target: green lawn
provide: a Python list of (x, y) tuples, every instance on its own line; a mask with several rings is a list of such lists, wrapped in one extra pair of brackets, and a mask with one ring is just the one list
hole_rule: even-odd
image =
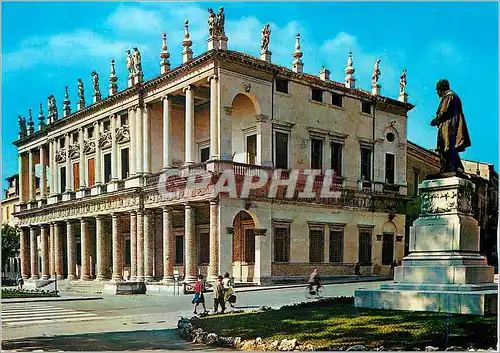
[(194, 323), (208, 332), (215, 332), (223, 336), (239, 336), (245, 339), (260, 337), (265, 340), (276, 340), (296, 338), (299, 343), (311, 344), (318, 348), (347, 348), (352, 345), (361, 344), (372, 350), (381, 346), (395, 350), (412, 350), (416, 348), (423, 350), (428, 344), (443, 349), (449, 346), (460, 346), (466, 349), (471, 346), (485, 349), (496, 346), (497, 318), (493, 316), (483, 317), (422, 312), (393, 311), (357, 308), (345, 301), (340, 304), (325, 303), (314, 307), (304, 307), (286, 308), (275, 311), (254, 312), (202, 318)]

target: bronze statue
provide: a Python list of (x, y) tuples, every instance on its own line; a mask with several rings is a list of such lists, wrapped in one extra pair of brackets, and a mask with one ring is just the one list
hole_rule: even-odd
[(430, 125), (439, 127), (437, 139), (437, 148), (440, 158), (440, 173), (455, 172), (465, 172), (459, 156), (459, 152), (463, 152), (466, 148), (471, 147), (471, 143), (464, 115), (462, 109), (462, 103), (458, 95), (450, 90), (449, 82), (444, 79), (440, 79), (436, 86), (437, 93), (441, 100), (436, 113), (436, 117), (431, 121)]

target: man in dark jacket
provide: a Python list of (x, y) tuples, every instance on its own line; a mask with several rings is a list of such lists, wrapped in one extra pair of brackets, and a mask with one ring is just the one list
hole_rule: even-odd
[(448, 80), (443, 79), (437, 82), (436, 88), (437, 93), (441, 100), (437, 110), (436, 117), (431, 121), (430, 125), (439, 127), (437, 139), (437, 150), (440, 156), (441, 173), (452, 172), (463, 172), (464, 169), (458, 153), (463, 151), (467, 148), (471, 146), (471, 143), (462, 108), (462, 103), (458, 95), (451, 91)]

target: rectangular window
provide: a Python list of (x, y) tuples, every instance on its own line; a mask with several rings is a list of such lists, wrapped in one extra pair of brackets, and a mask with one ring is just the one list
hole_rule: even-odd
[(275, 154), (276, 158), (275, 167), (281, 169), (288, 169), (288, 134), (281, 132), (275, 132)]
[(361, 180), (371, 180), (371, 149), (362, 147), (361, 150)]
[(72, 134), (72, 142), (73, 144), (78, 143), (78, 139), (79, 137), (78, 132), (76, 132)]
[(205, 147), (207, 148), (201, 148), (200, 151), (200, 162), (202, 163), (209, 160), (210, 156), (210, 151), (209, 147)]
[(290, 262), (290, 230), (289, 226), (279, 225), (281, 226), (275, 226), (274, 231), (274, 262)]
[(210, 248), (209, 233), (207, 232), (200, 232), (198, 238), (199, 236), (198, 243), (198, 264), (200, 265), (209, 264), (210, 258)]
[(415, 196), (418, 194), (419, 176), (419, 171), (418, 169), (414, 169), (413, 171), (414, 175), (413, 193), (414, 197)]
[(80, 266), (81, 266), (82, 262), (81, 261), (81, 242), (78, 242), (76, 245), (76, 264)]
[(312, 88), (311, 91), (311, 98), (313, 101), (322, 102), (323, 102), (323, 91), (319, 89), (316, 89)]
[(121, 179), (125, 179), (128, 178), (129, 174), (129, 149), (127, 148), (123, 148), (125, 149), (121, 149)]
[(386, 153), (385, 168), (385, 175), (386, 183), (389, 184), (394, 184), (395, 176), (395, 156), (392, 154)]
[(285, 79), (281, 79), (277, 78), (276, 81), (276, 90), (277, 92), (288, 93), (288, 80)]
[(91, 126), (87, 128), (87, 134), (89, 138), (92, 138), (94, 135), (94, 128), (95, 127)]
[(74, 163), (73, 166), (73, 190), (79, 190), (80, 181), (79, 180), (79, 163)]
[(60, 193), (61, 193), (65, 192), (66, 188), (66, 169), (67, 168), (64, 167), (60, 168)]
[(342, 149), (343, 145), (339, 143), (332, 142), (331, 145), (331, 169), (334, 170), (336, 176), (341, 176), (342, 174)]
[(323, 141), (318, 139), (311, 139), (311, 168), (314, 169), (322, 169), (323, 155), (322, 157), (323, 149)]
[(361, 107), (361, 111), (364, 113), (371, 114), (371, 103), (367, 102), (362, 102)]
[(248, 158), (247, 163), (250, 164), (256, 164), (257, 146), (257, 135), (249, 135), (251, 136), (247, 136), (246, 147), (247, 154)]
[(324, 252), (324, 231), (318, 228), (309, 230), (309, 262), (323, 262)]
[(122, 114), (124, 115), (120, 115), (120, 124), (121, 126), (126, 125), (128, 125), (129, 121), (128, 116), (128, 114)]
[(338, 229), (330, 229), (329, 248), (329, 262), (343, 262), (344, 239), (344, 232), (342, 228)]
[(95, 183), (95, 175), (94, 158), (88, 160), (88, 187), (93, 187)]
[(126, 266), (130, 266), (131, 264), (131, 241), (130, 239), (126, 239), (125, 242), (125, 256), (124, 263)]
[(391, 233), (385, 233), (383, 234), (382, 255), (382, 264), (385, 265), (389, 265), (393, 262), (394, 240), (394, 235)]
[(255, 234), (254, 229), (246, 229), (244, 230), (245, 242), (245, 262), (252, 263), (256, 262), (255, 261)]
[(59, 140), (59, 142), (60, 144), (59, 143), (60, 148), (64, 148), (65, 146), (65, 137), (61, 137)]
[(332, 105), (340, 107), (342, 107), (343, 99), (342, 95), (335, 93), (332, 92)]
[(184, 263), (184, 238), (181, 234), (180, 236), (176, 236), (175, 240), (175, 264), (179, 265)]
[(104, 182), (106, 183), (110, 181), (111, 179), (111, 155), (112, 154), (108, 153), (104, 155)]
[(372, 241), (372, 229), (359, 229), (359, 250), (358, 257), (360, 264), (364, 264), (366, 265), (371, 264)]
[(110, 122), (111, 121), (107, 120), (103, 122), (103, 127), (104, 131), (110, 131)]

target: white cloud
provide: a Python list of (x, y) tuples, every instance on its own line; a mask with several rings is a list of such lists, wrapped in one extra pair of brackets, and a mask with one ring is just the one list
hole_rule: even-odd
[(125, 32), (139, 32), (147, 34), (148, 33), (157, 33), (161, 31), (163, 23), (162, 18), (158, 11), (150, 10), (145, 10), (140, 7), (134, 6), (121, 6), (109, 16), (107, 20), (108, 24), (120, 31)]

